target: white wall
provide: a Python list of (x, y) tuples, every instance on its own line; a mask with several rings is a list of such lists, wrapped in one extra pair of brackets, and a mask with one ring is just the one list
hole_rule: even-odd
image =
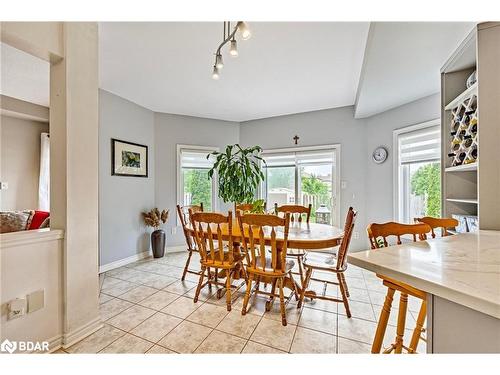
[(49, 131), (49, 127), (47, 123), (11, 117), (2, 115), (0, 119), (1, 161), (1, 170), (0, 181), (5, 182), (9, 184), (9, 189), (0, 191), (1, 210), (13, 210), (34, 209), (38, 209), (38, 192), (40, 161), (40, 133)]
[[(61, 230), (44, 230), (8, 233), (0, 235), (0, 278), (1, 286), (0, 291), (1, 314), (0, 325), (0, 342), (7, 338), (16, 341), (49, 341), (50, 349), (56, 349), (60, 346), (63, 332), (63, 234)], [(27, 294), (38, 290), (44, 290), (44, 308), (15, 319), (7, 320), (7, 303), (16, 298), (26, 298)]]
[[(239, 123), (217, 120), (160, 113), (155, 113), (154, 118), (155, 127), (156, 173), (156, 204), (160, 210), (166, 208), (170, 210), (170, 216), (166, 226), (167, 238), (167, 247), (185, 244), (184, 236), (181, 227), (177, 227), (176, 213), (177, 187), (177, 165), (176, 144), (212, 146), (224, 149), (226, 145), (239, 143)], [(219, 199), (219, 210), (226, 210), (232, 206), (225, 205)], [(172, 227), (176, 227), (176, 234), (172, 233)]]
[[(150, 244), (149, 233), (142, 221), (141, 212), (149, 210), (155, 206), (155, 159), (154, 120), (153, 112), (117, 96), (103, 90), (99, 90), (99, 214), (100, 266), (105, 265), (149, 250)], [(111, 176), (111, 138), (123, 140), (148, 146), (148, 178), (136, 177)]]

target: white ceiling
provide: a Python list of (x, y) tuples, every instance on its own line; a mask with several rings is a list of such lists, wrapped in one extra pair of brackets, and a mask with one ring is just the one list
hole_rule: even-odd
[(474, 26), (474, 23), (466, 23), (394, 22), (371, 23), (365, 55), (363, 69), (360, 81), (356, 106), (355, 117), (361, 118), (370, 116), (435, 93), (440, 92), (440, 69), (447, 59)]
[(0, 49), (1, 59), (0, 93), (4, 95), (27, 101), (44, 106), (49, 106), (49, 89), (50, 71), (49, 63), (45, 61), (5, 44), (1, 43)]
[[(240, 56), (232, 59), (225, 48), (225, 64), (218, 82), (211, 78), (214, 52), (222, 36), (222, 23), (120, 23), (99, 23), (99, 61), (100, 87), (154, 111), (236, 121), (240, 121), (356, 104), (355, 117), (366, 117), (437, 92), (440, 87), (439, 70), (450, 54), (473, 27), (474, 23), (371, 23), (299, 23), (295, 22), (249, 23), (253, 37), (245, 42), (238, 38)], [(49, 105), (49, 66), (46, 62), (6, 45), (2, 44), (0, 93), (45, 106)]]
[(100, 23), (100, 87), (155, 111), (236, 121), (240, 121), (349, 105), (354, 103), (369, 23), (250, 23), (252, 38), (246, 41), (239, 39), (239, 58), (230, 58), (227, 46), (223, 55), (225, 64), (218, 82), (212, 79), (213, 54), (222, 38), (223, 23)]

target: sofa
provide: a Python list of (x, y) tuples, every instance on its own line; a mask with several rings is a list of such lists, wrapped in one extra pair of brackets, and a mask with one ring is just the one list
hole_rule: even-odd
[(8, 233), (29, 230), (41, 229), (50, 227), (50, 213), (46, 211), (34, 210), (23, 210), (19, 211), (0, 211), (0, 233)]

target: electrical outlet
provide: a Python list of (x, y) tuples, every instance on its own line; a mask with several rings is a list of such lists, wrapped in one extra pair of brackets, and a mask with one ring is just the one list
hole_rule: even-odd
[(175, 226), (171, 228), (171, 234), (174, 235), (177, 233), (177, 227)]
[(8, 316), (8, 320), (14, 319), (22, 316), (26, 314), (26, 298), (17, 298), (7, 303)]
[(359, 239), (359, 233), (358, 231), (354, 231), (353, 234), (353, 239), (355, 239), (355, 240)]

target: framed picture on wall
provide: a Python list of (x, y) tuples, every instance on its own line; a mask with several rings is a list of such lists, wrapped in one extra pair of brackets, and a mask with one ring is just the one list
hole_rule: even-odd
[(111, 165), (112, 169), (111, 174), (117, 176), (148, 177), (148, 146), (111, 138)]

